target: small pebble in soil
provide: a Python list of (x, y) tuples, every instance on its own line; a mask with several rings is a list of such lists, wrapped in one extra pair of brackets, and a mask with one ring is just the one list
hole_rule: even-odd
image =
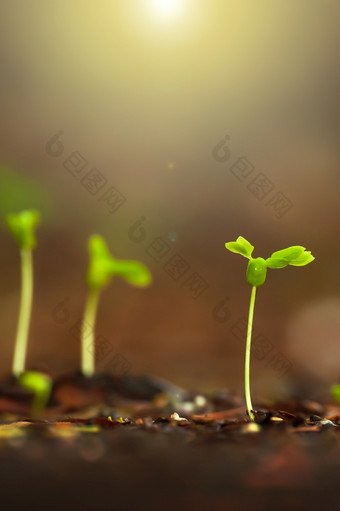
[(332, 421), (327, 419), (323, 419), (318, 422), (323, 426), (328, 427), (336, 426), (336, 424)]
[(261, 427), (260, 425), (254, 422), (250, 422), (252, 423), (248, 423), (242, 426), (242, 432), (247, 433), (256, 433), (260, 432), (262, 428)]
[(170, 416), (170, 417), (172, 421), (179, 422), (185, 421), (188, 422), (188, 420), (186, 418), (180, 417), (178, 413), (176, 412), (174, 413)]
[(280, 417), (273, 416), (270, 418), (270, 422), (278, 423), (282, 423), (284, 420), (284, 419)]

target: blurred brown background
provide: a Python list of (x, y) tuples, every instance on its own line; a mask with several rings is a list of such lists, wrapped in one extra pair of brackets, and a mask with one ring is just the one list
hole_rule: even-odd
[[(150, 267), (155, 281), (148, 290), (137, 290), (116, 279), (102, 295), (97, 331), (107, 342), (98, 369), (108, 369), (113, 353), (123, 354), (133, 373), (150, 373), (189, 387), (208, 389), (219, 386), (243, 392), (244, 341), (236, 339), (240, 319), (247, 315), (250, 289), (245, 280), (246, 260), (225, 251), (224, 243), (242, 235), (255, 245), (255, 255), (268, 256), (275, 250), (299, 243), (312, 251), (317, 260), (308, 267), (269, 271), (266, 285), (258, 291), (255, 315), (255, 333), (258, 337), (252, 360), (253, 395), (273, 396), (301, 392), (311, 396), (325, 392), (340, 377), (339, 164), (339, 1), (324, 1), (122, 0), (83, 1), (3, 0), (0, 5), (0, 216), (23, 207), (39, 207), (43, 217), (35, 259), (35, 297), (29, 344), (28, 367), (41, 367), (56, 375), (79, 367), (79, 344), (71, 330), (81, 317), (85, 296), (84, 275), (87, 263), (87, 236), (94, 231), (103, 234), (116, 257), (140, 259)], [(10, 372), (20, 292), (19, 256), (16, 248), (3, 227), (0, 232), (1, 248), (1, 374)], [(226, 311), (218, 308), (224, 298)]]

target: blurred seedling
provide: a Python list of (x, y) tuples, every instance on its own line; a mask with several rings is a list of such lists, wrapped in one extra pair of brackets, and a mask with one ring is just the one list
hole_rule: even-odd
[(40, 222), (40, 216), (38, 210), (24, 210), (16, 214), (11, 212), (6, 219), (8, 228), (13, 238), (19, 247), (21, 260), (21, 296), (19, 316), (16, 335), (15, 346), (12, 370), (15, 377), (19, 377), (24, 372), (27, 350), (27, 344), (29, 331), (33, 294), (33, 271), (32, 252), (36, 245), (35, 228)]
[(83, 375), (87, 377), (93, 376), (95, 371), (95, 336), (94, 334), (98, 303), (102, 289), (107, 286), (113, 276), (119, 276), (133, 286), (144, 287), (150, 284), (152, 279), (150, 272), (145, 265), (138, 261), (118, 260), (112, 257), (104, 240), (99, 234), (93, 234), (89, 240), (89, 246), (90, 258), (86, 278), (88, 293), (85, 308), (82, 326), (81, 342), (82, 348), (82, 358), (81, 367)]
[(247, 412), (251, 420), (255, 420), (251, 398), (250, 387), (250, 361), (251, 341), (256, 291), (257, 287), (263, 285), (266, 279), (267, 269), (278, 269), (283, 268), (289, 265), (294, 266), (304, 266), (315, 260), (310, 251), (306, 251), (304, 247), (300, 246), (294, 246), (275, 252), (266, 260), (261, 257), (253, 258), (251, 257), (254, 247), (244, 238), (240, 236), (234, 241), (225, 243), (225, 247), (230, 251), (241, 255), (249, 259), (246, 275), (247, 281), (252, 287), (249, 310), (246, 340), (245, 369), (245, 393)]
[(34, 371), (25, 371), (27, 348), (33, 296), (33, 267), (32, 252), (36, 245), (35, 229), (40, 222), (40, 213), (36, 210), (24, 210), (18, 213), (11, 213), (7, 216), (6, 220), (8, 228), (13, 238), (19, 247), (21, 260), (21, 296), (19, 316), (16, 336), (12, 370), (13, 374), (17, 379), (19, 384), (27, 390), (33, 393), (32, 414), (37, 415), (45, 408), (51, 391), (51, 381), (49, 377), (42, 373)]

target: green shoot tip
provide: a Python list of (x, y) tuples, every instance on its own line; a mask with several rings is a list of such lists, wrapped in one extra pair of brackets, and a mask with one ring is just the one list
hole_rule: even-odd
[(20, 249), (33, 249), (36, 245), (35, 228), (40, 222), (40, 215), (39, 211), (34, 209), (30, 210), (24, 210), (18, 213), (11, 213), (7, 215), (6, 220), (7, 226), (13, 238), (18, 245)]

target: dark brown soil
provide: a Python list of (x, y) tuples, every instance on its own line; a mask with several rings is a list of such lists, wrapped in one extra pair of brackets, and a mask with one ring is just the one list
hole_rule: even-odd
[[(34, 421), (20, 412), (10, 415), (3, 409), (5, 393), (8, 402), (27, 407), (27, 397), (8, 393), (8, 381), (0, 394), (2, 404), (0, 430), (0, 459), (1, 503), (13, 509), (74, 510), (114, 509), (120, 510), (187, 509), (202, 510), (338, 509), (340, 472), (340, 411), (338, 406), (305, 401), (257, 407), (255, 424), (249, 422), (241, 399), (222, 392), (206, 396), (197, 396), (159, 380), (146, 377), (129, 377), (118, 382), (105, 376), (86, 382), (77, 374), (57, 381), (46, 418)], [(82, 406), (76, 407), (76, 395)]]

